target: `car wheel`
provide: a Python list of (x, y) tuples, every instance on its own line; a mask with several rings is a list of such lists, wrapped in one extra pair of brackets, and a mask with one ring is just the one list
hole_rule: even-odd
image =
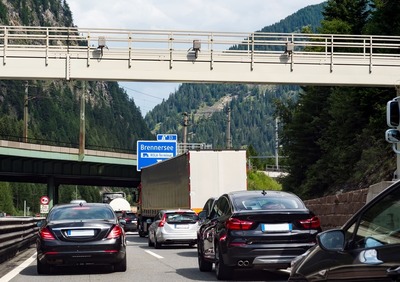
[(154, 245), (156, 249), (160, 249), (162, 246), (163, 245), (159, 242), (158, 241), (155, 233), (154, 235)]
[(197, 245), (198, 255), (198, 262), (199, 270), (202, 272), (208, 272), (212, 271), (212, 263), (204, 259), (203, 253), (200, 248), (199, 244)]
[(49, 274), (51, 270), (50, 266), (48, 264), (42, 263), (38, 260), (37, 261), (37, 273), (40, 274)]
[(150, 236), (149, 234), (148, 239), (148, 246), (150, 247), (154, 247), (154, 243), (151, 241)]
[(119, 263), (115, 264), (114, 265), (114, 271), (119, 272), (125, 272), (127, 269), (127, 260), (126, 253), (124, 257)]
[(144, 238), (145, 236), (146, 238), (146, 233), (140, 230), (138, 233), (140, 237)]
[(227, 266), (223, 261), (222, 255), (219, 250), (219, 246), (215, 246), (215, 253), (216, 259), (215, 266), (216, 276), (218, 280), (231, 280), (233, 277), (233, 267)]
[(192, 248), (197, 244), (195, 243), (189, 243), (189, 247)]

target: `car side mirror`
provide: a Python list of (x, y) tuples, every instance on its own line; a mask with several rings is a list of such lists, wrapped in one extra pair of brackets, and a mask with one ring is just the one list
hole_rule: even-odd
[(119, 223), (123, 225), (126, 225), (126, 220), (124, 219), (119, 219)]
[(151, 224), (152, 223), (152, 219), (147, 219), (146, 222), (147, 224)]
[(344, 250), (345, 242), (345, 235), (343, 230), (339, 229), (332, 229), (334, 230), (330, 230), (322, 232), (317, 235), (317, 242), (320, 247), (324, 250), (329, 251), (342, 251)]

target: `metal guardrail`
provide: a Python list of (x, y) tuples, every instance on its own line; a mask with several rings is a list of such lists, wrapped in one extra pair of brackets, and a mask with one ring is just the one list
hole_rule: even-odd
[[(144, 59), (156, 60), (167, 59), (172, 65), (174, 60), (182, 58), (187, 59), (188, 51), (192, 51), (193, 56), (197, 52), (197, 59), (206, 59), (212, 62), (217, 60), (236, 61), (240, 62), (245, 59), (252, 63), (258, 63), (270, 60), (267, 55), (285, 52), (289, 54), (294, 53), (298, 54), (319, 55), (323, 54), (327, 56), (327, 63), (333, 63), (331, 56), (352, 56), (360, 58), (386, 57), (391, 58), (400, 56), (396, 51), (400, 49), (400, 37), (396, 36), (321, 34), (283, 33), (251, 32), (222, 32), (200, 31), (156, 30), (105, 29), (94, 28), (9, 26), (1, 26), (0, 31), (0, 47), (4, 64), (8, 57), (14, 55), (14, 51), (30, 49), (30, 56), (43, 56), (46, 60), (50, 57), (65, 57), (66, 53), (88, 59), (92, 58), (91, 50), (98, 50), (99, 57), (106, 55), (118, 59), (123, 59), (131, 61), (136, 57)], [(388, 60), (387, 64), (397, 64)]]
[(37, 223), (44, 218), (38, 217), (0, 217), (0, 263), (1, 263), (15, 256), (18, 252), (27, 248), (33, 244), (36, 240), (36, 234), (39, 228), (38, 229)]
[(212, 149), (212, 145), (211, 144), (201, 143), (178, 143), (177, 146), (178, 155), (186, 152), (189, 150), (199, 150), (208, 149)]

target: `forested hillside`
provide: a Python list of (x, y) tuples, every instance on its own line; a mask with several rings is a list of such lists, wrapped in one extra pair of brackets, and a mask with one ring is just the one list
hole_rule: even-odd
[[(146, 115), (145, 120), (154, 133), (178, 133), (179, 140), (183, 140), (182, 133), (182, 116), (185, 112), (189, 114), (188, 138), (187, 143), (203, 143), (210, 144), (217, 149), (226, 148), (227, 111), (230, 107), (231, 125), (230, 129), (232, 146), (236, 148), (252, 147), (259, 156), (272, 156), (275, 152), (275, 102), (281, 100), (296, 100), (300, 88), (295, 86), (267, 85), (223, 84), (189, 84), (185, 83), (165, 101), (156, 107)], [(321, 24), (323, 4), (307, 6), (276, 24), (265, 27), (260, 31), (267, 32), (297, 32), (306, 27), (311, 30), (316, 30)], [(232, 46), (233, 50), (241, 46)]]
[[(21, 141), (23, 136), (24, 94), (28, 92), (28, 137), (30, 142), (52, 143), (56, 145), (78, 147), (80, 122), (80, 99), (85, 92), (86, 148), (116, 148), (133, 153), (136, 149), (136, 140), (154, 139), (134, 101), (120, 88), (116, 82), (104, 82), (92, 81), (88, 82), (74, 81), (69, 82), (55, 81), (9, 81), (1, 80), (0, 85), (0, 138)], [(0, 24), (17, 26), (21, 25), (36, 26), (73, 26), (72, 14), (66, 0), (1, 0), (0, 5)], [(0, 183), (0, 212), (5, 212), (11, 214), (21, 213), (25, 200), (32, 213), (38, 212), (40, 196), (46, 194), (47, 188), (43, 185), (37, 185), (21, 183)], [(65, 186), (60, 188), (60, 202), (68, 202), (72, 199), (83, 198), (89, 201), (100, 201), (99, 187), (75, 187)]]
[[(287, 157), (289, 168), (289, 176), (283, 180), (284, 189), (293, 191), (308, 198), (341, 191), (367, 187), (372, 184), (382, 181), (393, 179), (393, 173), (396, 169), (396, 156), (391, 147), (385, 140), (386, 122), (386, 103), (398, 95), (394, 88), (330, 87), (307, 87), (296, 103), (288, 103), (279, 108), (280, 116), (283, 123), (282, 138), (283, 152)], [(336, 34), (365, 34), (400, 35), (399, 1), (383, 1), (351, 0), (337, 1), (329, 0), (323, 13), (324, 17), (319, 33)]]
[[(306, 199), (353, 189), (364, 188), (381, 181), (393, 179), (393, 173), (396, 168), (396, 156), (384, 137), (386, 126), (386, 102), (398, 95), (394, 88), (330, 87), (288, 87), (280, 86), (183, 84), (180, 89), (146, 116), (145, 120), (154, 133), (177, 133), (181, 136), (182, 112), (189, 112), (188, 142), (210, 143), (215, 148), (222, 148), (226, 146), (227, 107), (231, 108), (231, 136), (234, 149), (248, 145), (257, 156), (270, 155), (274, 153), (274, 118), (279, 115), (280, 156), (286, 156), (284, 163), (288, 168), (289, 176), (282, 180), (284, 190), (292, 191)], [(400, 35), (400, 19), (397, 15), (400, 10), (400, 2), (396, 1), (340, 0), (330, 0), (322, 4), (308, 7), (274, 25), (261, 29), (267, 32), (314, 32), (330, 34), (367, 34)], [(316, 25), (315, 18), (323, 19)]]

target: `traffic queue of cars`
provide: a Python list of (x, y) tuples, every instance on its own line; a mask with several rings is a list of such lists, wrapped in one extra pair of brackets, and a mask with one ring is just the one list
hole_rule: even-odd
[[(218, 280), (232, 280), (235, 269), (290, 269), (289, 281), (399, 281), (400, 274), (400, 180), (386, 189), (356, 213), (342, 228), (322, 232), (319, 218), (307, 208), (301, 199), (294, 194), (280, 191), (267, 191), (263, 190), (230, 192), (217, 198), (210, 198), (205, 204), (202, 212), (198, 214), (191, 210), (161, 210), (150, 224), (148, 239), (148, 246), (158, 248), (168, 244), (188, 244), (191, 248), (197, 244), (198, 268), (203, 272), (215, 271)], [(126, 253), (126, 238), (124, 228), (127, 222), (124, 218), (119, 219), (108, 204), (99, 204), (81, 202), (77, 204), (56, 205), (52, 208), (47, 217), (40, 225), (37, 241), (37, 273), (42, 274), (50, 273), (53, 266), (83, 264), (111, 264), (115, 271), (126, 271), (127, 266)]]

